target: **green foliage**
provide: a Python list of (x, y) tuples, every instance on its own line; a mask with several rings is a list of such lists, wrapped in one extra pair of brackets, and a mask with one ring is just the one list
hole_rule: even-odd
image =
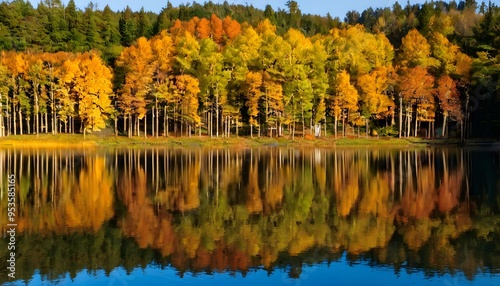
[(389, 126), (385, 127), (382, 127), (374, 129), (376, 130), (378, 135), (381, 136), (397, 136), (399, 133), (396, 127), (394, 126)]

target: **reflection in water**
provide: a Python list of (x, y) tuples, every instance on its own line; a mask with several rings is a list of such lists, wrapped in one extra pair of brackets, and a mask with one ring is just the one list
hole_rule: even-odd
[[(251, 268), (262, 267), (271, 272), (276, 268), (289, 269), (289, 277), (300, 277), (302, 264), (338, 260), (346, 251), (350, 262), (367, 260), (373, 265), (391, 266), (396, 273), (402, 269), (423, 271), (428, 274), (462, 271), (471, 279), (480, 272), (498, 273), (500, 266), (500, 220), (498, 216), (500, 201), (500, 152), (456, 149), (394, 149), (350, 150), (263, 148), (234, 150), (222, 149), (118, 149), (110, 151), (48, 150), (44, 149), (0, 150), (0, 170), (3, 186), (7, 174), (16, 173), (19, 206), (18, 229), (22, 234), (18, 241), (19, 260), (18, 277), (29, 280), (37, 268), (49, 281), (67, 272), (74, 276), (81, 269), (110, 271), (121, 265), (130, 272), (134, 267), (154, 263), (174, 266), (180, 273), (224, 271), (247, 273)], [(6, 201), (3, 193), (0, 211), (2, 225), (6, 225)], [(0, 245), (0, 254), (6, 258), (6, 245)]]

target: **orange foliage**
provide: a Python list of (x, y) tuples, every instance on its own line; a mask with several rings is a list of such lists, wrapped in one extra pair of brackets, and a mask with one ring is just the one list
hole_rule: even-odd
[(222, 20), (223, 28), (228, 39), (228, 41), (231, 41), (235, 39), (241, 32), (241, 25), (235, 20), (231, 19), (231, 17), (227, 16)]
[(196, 30), (196, 34), (197, 38), (201, 39), (205, 39), (210, 37), (211, 36), (211, 32), (210, 21), (205, 18), (203, 18), (197, 23)]
[(223, 23), (221, 19), (219, 18), (214, 14), (212, 14), (210, 21), (210, 23), (212, 38), (216, 43), (220, 45), (224, 44), (224, 32)]

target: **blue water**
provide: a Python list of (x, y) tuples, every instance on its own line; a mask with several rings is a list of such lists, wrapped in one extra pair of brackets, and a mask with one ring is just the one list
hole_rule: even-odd
[[(251, 270), (244, 276), (240, 273), (228, 273), (198, 274), (186, 273), (181, 277), (176, 269), (169, 267), (162, 269), (155, 265), (150, 265), (143, 269), (137, 268), (129, 274), (122, 268), (115, 269), (107, 276), (103, 270), (91, 274), (86, 270), (80, 271), (75, 278), (65, 277), (52, 281), (43, 280), (40, 274), (36, 273), (28, 283), (30, 285), (84, 285), (95, 286), (100, 285), (113, 286), (142, 285), (254, 285), (291, 285), (295, 286), (306, 285), (428, 285), (455, 286), (478, 285), (500, 285), (500, 275), (479, 273), (475, 276), (473, 281), (469, 281), (463, 273), (436, 275), (428, 278), (420, 271), (409, 273), (403, 269), (397, 275), (391, 267), (372, 267), (363, 263), (349, 265), (345, 255), (338, 261), (314, 265), (303, 265), (300, 277), (296, 279), (290, 278), (287, 270), (277, 269), (270, 274), (264, 269), (257, 269)], [(6, 285), (25, 285), (22, 281)]]

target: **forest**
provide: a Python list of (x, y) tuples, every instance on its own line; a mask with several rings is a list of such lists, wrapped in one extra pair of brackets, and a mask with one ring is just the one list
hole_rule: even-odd
[(296, 1), (286, 1), (286, 9), (275, 10), (268, 4), (264, 11), (249, 5), (195, 3), (174, 7), (169, 3), (159, 12), (133, 11), (128, 7), (122, 11), (113, 11), (107, 6), (101, 9), (91, 3), (84, 9), (78, 9), (72, 0), (66, 6), (59, 0), (43, 0), (34, 8), (28, 1), (17, 0), (0, 3), (0, 136), (48, 133), (88, 133), (108, 129), (116, 135), (153, 137), (202, 135), (211, 137), (250, 136), (352, 136), (373, 131), (382, 136), (454, 137), (463, 139), (474, 137), (500, 138), (500, 54), (500, 8), (491, 2), (461, 1), (435, 1), (403, 6), (396, 2), (390, 7), (348, 12), (344, 19), (302, 13)]

